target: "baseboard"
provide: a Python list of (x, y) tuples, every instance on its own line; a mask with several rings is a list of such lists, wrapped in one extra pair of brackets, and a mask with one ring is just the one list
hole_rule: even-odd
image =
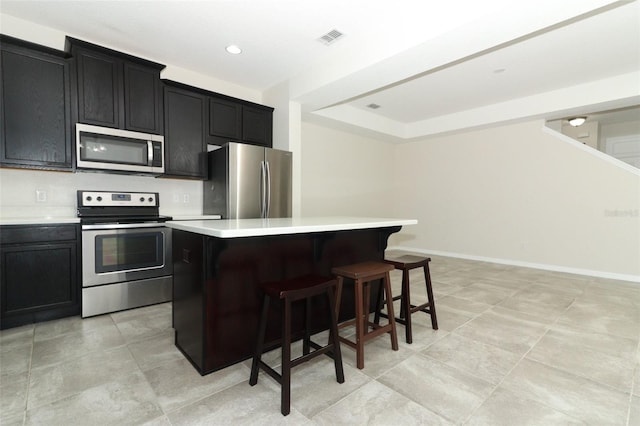
[(386, 250), (399, 250), (429, 255), (433, 255), (480, 261), (506, 265), (524, 267), (550, 271), (560, 272), (602, 278), (640, 283), (640, 275), (623, 274), (592, 270), (559, 266), (506, 259), (488, 257), (449, 252), (434, 250), (419, 249), (414, 247), (396, 246), (389, 246)]

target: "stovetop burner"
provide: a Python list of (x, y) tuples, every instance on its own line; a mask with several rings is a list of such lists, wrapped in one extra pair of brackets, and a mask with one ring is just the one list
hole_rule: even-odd
[(172, 220), (172, 216), (165, 216), (159, 215), (157, 216), (128, 216), (130, 217), (122, 216), (101, 216), (87, 217), (85, 216), (81, 217), (81, 222), (84, 224), (102, 224), (106, 223), (123, 224), (148, 223), (152, 222), (163, 223)]
[(165, 222), (173, 218), (159, 215), (159, 192), (125, 192), (91, 191), (78, 190), (77, 195), (77, 214), (82, 223), (88, 224), (105, 223), (126, 223)]

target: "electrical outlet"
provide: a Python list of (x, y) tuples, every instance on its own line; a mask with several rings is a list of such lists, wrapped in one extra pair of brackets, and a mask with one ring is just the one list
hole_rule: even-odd
[(36, 190), (36, 202), (46, 202), (47, 200), (47, 195), (46, 191), (42, 190)]
[(183, 202), (185, 203), (189, 203), (189, 194), (183, 194)]
[(173, 202), (175, 203), (179, 203), (180, 199), (180, 198), (178, 193), (174, 193), (173, 196)]

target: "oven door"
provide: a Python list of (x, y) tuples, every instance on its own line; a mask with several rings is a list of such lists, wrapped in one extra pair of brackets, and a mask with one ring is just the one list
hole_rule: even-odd
[(83, 287), (137, 280), (172, 275), (173, 269), (171, 254), (171, 229), (154, 223), (144, 223), (140, 224), (106, 224), (82, 225), (82, 265)]

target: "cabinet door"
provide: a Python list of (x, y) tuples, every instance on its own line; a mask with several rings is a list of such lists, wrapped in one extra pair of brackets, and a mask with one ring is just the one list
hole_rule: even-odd
[(1, 308), (2, 320), (2, 328), (75, 314), (79, 312), (77, 277), (76, 242), (61, 242), (46, 244), (23, 244), (2, 246), (1, 250), (0, 263), (2, 274), (1, 282), (2, 300)]
[(268, 147), (272, 147), (272, 111), (248, 106), (242, 106), (242, 141), (249, 143)]
[(124, 71), (125, 123), (126, 129), (136, 131), (158, 134), (162, 134), (163, 130), (162, 121), (162, 93), (160, 89), (160, 72), (128, 62), (124, 62)]
[(70, 129), (69, 67), (66, 59), (3, 43), (0, 59), (0, 129), (1, 163), (12, 166), (52, 169), (72, 169), (72, 153)]
[(222, 99), (210, 98), (209, 109), (209, 135), (219, 138), (225, 142), (234, 141), (240, 141), (242, 138), (242, 105), (234, 102)]
[(206, 146), (205, 135), (206, 97), (202, 95), (177, 88), (167, 86), (164, 91), (165, 109), (165, 174), (170, 175), (190, 177), (203, 179), (206, 174)]
[(122, 60), (90, 51), (79, 49), (76, 51), (77, 67), (78, 101), (78, 120), (83, 123), (119, 128), (123, 120), (124, 112), (120, 105), (120, 98), (122, 75)]

